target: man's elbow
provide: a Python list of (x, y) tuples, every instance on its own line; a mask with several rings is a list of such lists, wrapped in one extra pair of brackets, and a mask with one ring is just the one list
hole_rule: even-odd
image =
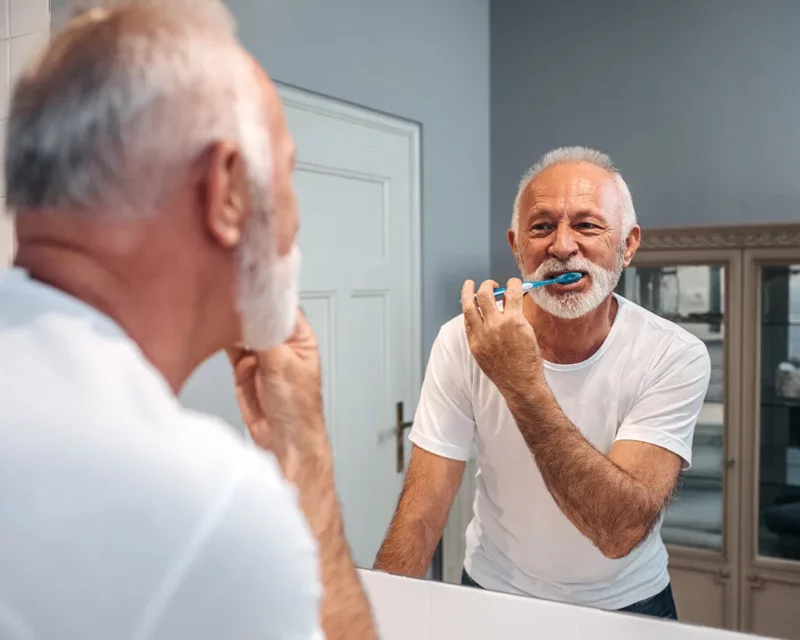
[(651, 527), (639, 527), (621, 528), (611, 532), (600, 540), (596, 541), (596, 545), (603, 555), (607, 558), (617, 560), (627, 557), (633, 551), (640, 546), (650, 533)]

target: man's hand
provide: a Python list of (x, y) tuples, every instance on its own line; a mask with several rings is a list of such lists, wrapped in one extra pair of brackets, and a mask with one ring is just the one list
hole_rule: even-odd
[(503, 394), (515, 388), (529, 389), (542, 382), (542, 369), (540, 352), (534, 331), (523, 312), (521, 280), (513, 278), (508, 281), (503, 311), (498, 310), (493, 291), (498, 285), (495, 281), (484, 281), (478, 291), (476, 305), (473, 281), (466, 281), (462, 289), (462, 304), (469, 347), (479, 366)]
[(283, 345), (261, 352), (254, 352), (236, 348), (227, 350), (233, 368), (238, 402), (242, 416), (256, 444), (275, 453), (285, 470), (297, 456), (307, 453), (309, 448), (317, 448), (325, 443), (325, 432), (322, 411), (320, 364), (317, 340), (305, 317), (298, 311), (294, 333)]

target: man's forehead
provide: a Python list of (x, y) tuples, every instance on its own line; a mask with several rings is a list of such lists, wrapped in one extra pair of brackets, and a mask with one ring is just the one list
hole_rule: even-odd
[(557, 200), (564, 204), (592, 203), (604, 209), (608, 206), (615, 207), (618, 196), (614, 176), (603, 168), (586, 163), (564, 163), (549, 167), (533, 178), (527, 187), (524, 195), (529, 207), (549, 201)]

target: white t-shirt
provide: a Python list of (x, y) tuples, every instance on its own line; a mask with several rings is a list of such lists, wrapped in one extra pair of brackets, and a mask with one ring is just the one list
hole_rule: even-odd
[(116, 324), (89, 306), (50, 287), (32, 281), (22, 269), (0, 270), (0, 637), (4, 640), (130, 640), (321, 639), (319, 608), (321, 593), (316, 546), (298, 506), (295, 490), (284, 480), (274, 457), (251, 446), (220, 420), (183, 409), (162, 377)]
[[(483, 588), (608, 609), (619, 609), (659, 593), (668, 585), (667, 552), (659, 534), (660, 523), (643, 543), (624, 559), (607, 559), (563, 514), (548, 490), (503, 397), (478, 366), (470, 352), (461, 315), (443, 326), (434, 344), (410, 438), (419, 448), (456, 460), (469, 460), (475, 440), (478, 454), (474, 516), (466, 532), (465, 569)], [(655, 444), (678, 454), (689, 466), (694, 427), (706, 394), (710, 373), (710, 362), (706, 346), (689, 332), (618, 296), (619, 308), (610, 333), (598, 351), (582, 363), (563, 365), (544, 362), (546, 380), (565, 414), (593, 446), (605, 455), (616, 440), (635, 440)]]

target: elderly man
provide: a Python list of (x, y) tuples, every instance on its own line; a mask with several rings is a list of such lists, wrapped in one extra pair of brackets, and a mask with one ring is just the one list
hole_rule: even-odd
[[(13, 94), (7, 142), (8, 203), (17, 213), (18, 252), (14, 267), (0, 275), (0, 638), (162, 639), (374, 638), (370, 609), (349, 554), (333, 484), (332, 461), (321, 410), (319, 360), (314, 335), (297, 311), (295, 238), (298, 222), (292, 183), (293, 147), (275, 87), (237, 42), (230, 17), (219, 1), (127, 2), (113, 9), (94, 9), (72, 20), (21, 78)], [(250, 446), (221, 421), (183, 409), (175, 395), (200, 362), (227, 347), (235, 369), (241, 410), (255, 441), (272, 452)]]
[(521, 180), (508, 239), (525, 280), (541, 280), (574, 270), (584, 275), (577, 283), (540, 288), (523, 297), (519, 279), (511, 279), (501, 310), (492, 297), (493, 282), (483, 282), (476, 295), (472, 281), (462, 289), (463, 316), (446, 323), (434, 344), (411, 436), (414, 449), (397, 511), (375, 565), (380, 570), (414, 576), (425, 574), (476, 439), (479, 465), (473, 519), (467, 531), (464, 584), (611, 610), (625, 610), (675, 619), (676, 615), (667, 569), (667, 552), (659, 534), (660, 517), (682, 469), (690, 465), (693, 431), (707, 388), (711, 368), (705, 345), (689, 333), (612, 293), (624, 268), (631, 262), (641, 239), (629, 190), (607, 155), (584, 148), (562, 148), (546, 154)]

